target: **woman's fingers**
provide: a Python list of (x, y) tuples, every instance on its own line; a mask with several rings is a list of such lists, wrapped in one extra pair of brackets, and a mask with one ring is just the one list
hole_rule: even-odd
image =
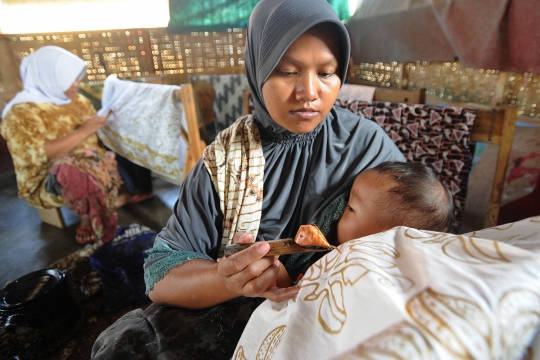
[(245, 250), (226, 258), (223, 258), (218, 264), (218, 273), (229, 290), (245, 296), (256, 296), (266, 290), (266, 288), (274, 284), (280, 268), (274, 264), (274, 259), (271, 257), (264, 258), (270, 247), (265, 241), (252, 246)]
[(247, 278), (245, 282), (246, 282), (258, 275), (271, 265), (273, 263), (272, 258), (265, 259), (264, 256), (268, 251), (270, 247), (268, 243), (264, 242), (261, 242), (250, 247), (240, 252), (221, 260), (218, 269), (218, 273), (222, 278), (226, 279), (230, 277), (241, 273), (243, 278)]
[[(218, 263), (218, 272), (229, 290), (238, 294), (248, 297), (265, 297), (271, 301), (280, 302), (295, 298), (300, 288), (296, 286), (287, 288), (280, 288), (276, 287), (277, 280), (281, 264), (278, 260), (278, 256), (268, 257), (264, 257), (270, 248), (268, 242), (260, 242), (240, 252), (225, 258), (220, 259)], [(253, 236), (249, 233), (237, 233), (234, 239), (234, 243), (248, 243), (253, 242)]]
[(251, 278), (242, 288), (242, 295), (250, 297), (259, 297), (263, 296), (263, 293), (268, 289), (276, 286), (276, 282), (277, 276), (279, 272), (279, 267), (275, 263), (271, 263), (264, 271), (260, 273), (255, 277)]
[(276, 302), (280, 302), (296, 298), (300, 290), (300, 286), (293, 286), (291, 287), (284, 288), (272, 287), (266, 290), (262, 295), (269, 300)]
[(107, 118), (106, 116), (102, 116), (94, 115), (88, 120), (91, 120), (95, 122), (95, 124), (101, 128), (103, 126), (104, 126), (107, 120)]
[(97, 130), (104, 126), (107, 120), (107, 118), (103, 116), (100, 116), (94, 115), (87, 119), (87, 120), (81, 127), (85, 132), (87, 137), (88, 136), (94, 134)]
[(254, 238), (252, 234), (248, 232), (242, 231), (240, 231), (234, 234), (233, 243), (236, 244), (245, 244), (254, 242)]

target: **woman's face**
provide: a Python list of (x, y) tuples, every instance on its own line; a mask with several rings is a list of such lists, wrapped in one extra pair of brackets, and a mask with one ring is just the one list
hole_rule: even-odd
[(339, 42), (331, 34), (321, 32), (320, 28), (309, 30), (292, 43), (262, 87), (262, 94), (269, 114), (276, 123), (293, 133), (309, 133), (324, 119), (333, 106), (338, 94), (341, 83), (338, 58), (339, 50)]
[(78, 90), (80, 86), (80, 82), (78, 79), (74, 81), (74, 82), (64, 93), (68, 98), (73, 99), (77, 96)]

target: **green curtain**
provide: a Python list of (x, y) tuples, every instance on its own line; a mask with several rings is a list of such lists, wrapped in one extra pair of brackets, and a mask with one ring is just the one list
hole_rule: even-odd
[(334, 9), (339, 17), (343, 22), (347, 21), (350, 17), (351, 16), (349, 7), (348, 0), (328, 0), (328, 1)]
[[(220, 31), (232, 28), (246, 28), (250, 13), (259, 0), (169, 0), (170, 21), (167, 30), (171, 33), (185, 33), (207, 31)], [(348, 4), (348, 0), (328, 0), (339, 16), (342, 21), (346, 21), (350, 16)]]

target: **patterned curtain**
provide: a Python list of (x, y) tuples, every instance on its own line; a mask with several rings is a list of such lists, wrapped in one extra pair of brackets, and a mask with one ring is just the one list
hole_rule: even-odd
[[(167, 30), (171, 33), (185, 33), (205, 31), (220, 31), (232, 28), (245, 28), (252, 10), (259, 0), (169, 0), (170, 21)], [(348, 4), (348, 0), (328, 0), (339, 16), (342, 21), (347, 20), (350, 16)]]

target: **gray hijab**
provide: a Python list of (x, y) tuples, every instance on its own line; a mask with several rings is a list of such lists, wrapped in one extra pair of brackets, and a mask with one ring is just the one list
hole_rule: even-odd
[[(256, 115), (265, 162), (264, 169), (264, 192), (261, 221), (256, 240), (267, 240), (293, 237), (301, 225), (312, 223), (325, 208), (338, 196), (348, 191), (357, 174), (384, 161), (404, 161), (403, 155), (379, 125), (344, 109), (333, 107), (329, 113), (312, 132), (299, 134), (293, 133), (280, 126), (270, 117), (262, 97), (262, 86), (290, 44), (309, 28), (321, 22), (337, 28), (341, 36), (342, 54), (339, 60), (342, 82), (345, 77), (349, 55), (349, 38), (333, 9), (325, 0), (263, 0), (258, 3), (250, 18), (246, 48), (246, 71), (255, 103)], [(223, 214), (220, 208), (220, 201), (206, 167), (200, 159), (183, 182), (173, 216), (158, 237), (173, 249), (185, 251), (190, 255), (217, 257), (223, 231)], [(171, 266), (178, 264), (179, 259), (172, 255)], [(153, 262), (146, 262), (144, 266), (149, 267)]]
[(254, 103), (256, 116), (260, 124), (266, 129), (274, 133), (289, 132), (273, 121), (267, 110), (262, 95), (262, 86), (290, 45), (301, 35), (313, 26), (322, 23), (326, 23), (330, 26), (334, 26), (341, 33), (340, 76), (343, 83), (346, 76), (350, 50), (350, 39), (346, 29), (329, 3), (325, 0), (262, 0), (256, 6), (251, 14), (248, 26), (245, 54), (245, 68)]

